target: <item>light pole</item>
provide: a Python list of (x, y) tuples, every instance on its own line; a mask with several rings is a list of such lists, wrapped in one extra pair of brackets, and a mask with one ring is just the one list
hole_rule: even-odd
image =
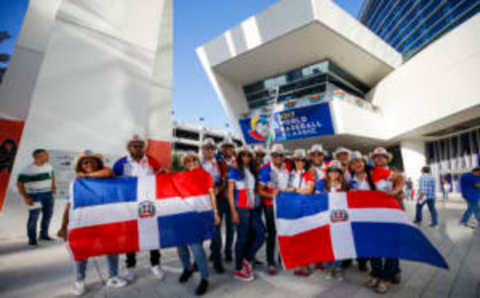
[(266, 139), (265, 148), (267, 152), (270, 150), (270, 147), (274, 137), (274, 127), (273, 123), (274, 119), (274, 110), (278, 100), (280, 87), (278, 86), (277, 86), (272, 88), (268, 89), (268, 93), (271, 100), (269, 100), (268, 104), (270, 107), (270, 114), (268, 117), (269, 129), (269, 133)]

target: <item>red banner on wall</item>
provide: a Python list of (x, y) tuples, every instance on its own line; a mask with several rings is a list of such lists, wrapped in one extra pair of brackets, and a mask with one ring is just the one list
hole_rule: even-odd
[(12, 172), (15, 156), (18, 150), (20, 140), (24, 125), (24, 121), (17, 121), (2, 119), (0, 119), (0, 212), (1, 212), (6, 193), (11, 172)]

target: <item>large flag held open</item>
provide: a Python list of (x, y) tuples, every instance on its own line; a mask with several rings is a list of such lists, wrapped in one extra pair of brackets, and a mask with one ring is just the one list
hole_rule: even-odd
[(318, 262), (358, 258), (383, 257), (399, 258), (428, 263), (441, 268), (448, 268), (446, 261), (419, 229), (414, 226), (395, 198), (387, 196), (384, 192), (374, 191), (352, 191), (347, 193), (329, 193), (314, 195), (301, 195), (293, 193), (280, 193), (275, 200), (276, 212), (276, 224), (281, 255), (285, 268), (289, 269)]
[(72, 186), (72, 204), (69, 218), (68, 235), (68, 244), (75, 260), (82, 260), (93, 256), (126, 253), (192, 244), (211, 238), (214, 232), (214, 224), (213, 213), (208, 191), (211, 186), (211, 179), (208, 173), (202, 170), (137, 178), (133, 177), (109, 179), (77, 179)]

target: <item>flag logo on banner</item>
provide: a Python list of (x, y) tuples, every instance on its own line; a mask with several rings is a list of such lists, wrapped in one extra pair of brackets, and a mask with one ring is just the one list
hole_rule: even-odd
[(214, 219), (212, 206), (210, 201), (209, 190), (213, 185), (210, 175), (202, 169), (194, 171), (143, 177), (126, 177), (111, 179), (78, 179), (73, 183), (71, 192), (72, 200), (69, 219), (68, 232), (68, 245), (75, 260), (82, 260), (95, 256), (118, 254), (194, 244), (212, 238), (214, 231)]
[(346, 193), (326, 193), (315, 195), (303, 195), (292, 193), (280, 193), (275, 200), (275, 207), (276, 225), (280, 252), (285, 268), (290, 269), (314, 263), (347, 259), (385, 257), (390, 258), (398, 258), (427, 263), (442, 268), (449, 268), (442, 256), (417, 227), (414, 226), (396, 199), (381, 191), (351, 191)]

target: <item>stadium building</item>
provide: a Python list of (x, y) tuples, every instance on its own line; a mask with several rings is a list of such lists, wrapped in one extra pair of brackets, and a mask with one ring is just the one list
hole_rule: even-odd
[[(364, 4), (359, 21), (328, 0), (283, 0), (196, 49), (197, 54), (218, 97), (236, 129), (248, 144), (266, 142), (272, 126), (274, 140), (285, 144), (286, 148), (305, 147), (318, 142), (330, 150), (342, 145), (366, 153), (381, 144), (394, 153), (394, 165), (414, 179), (418, 178), (422, 166), (430, 163), (436, 178), (445, 177), (453, 182), (453, 191), (458, 191), (458, 175), (479, 164), (480, 130), (480, 96), (478, 80), (480, 73), (480, 18), (477, 1), (368, 1)], [(392, 43), (391, 36), (397, 33), (401, 29), (404, 43)], [(412, 18), (412, 13), (423, 17)], [(426, 16), (424, 9), (429, 9), (430, 13)], [(404, 25), (411, 22), (418, 25)], [(428, 5), (435, 2), (440, 5)]]

